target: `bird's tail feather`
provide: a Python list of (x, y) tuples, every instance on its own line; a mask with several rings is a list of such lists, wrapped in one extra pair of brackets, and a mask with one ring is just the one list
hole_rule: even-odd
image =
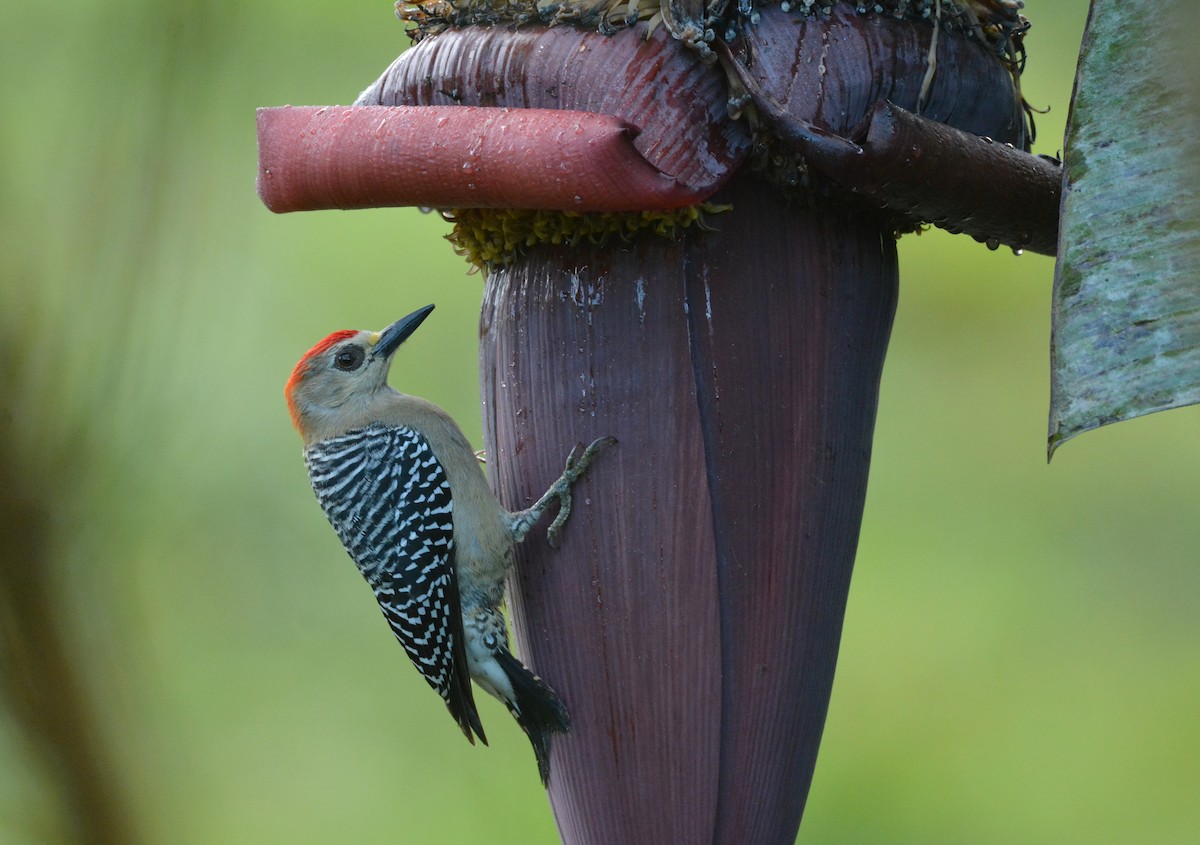
[(474, 746), (476, 734), (482, 744), (486, 746), (488, 742), (478, 715), (471, 691), (468, 677), (466, 684), (466, 694), (462, 692), (461, 688), (452, 687), (446, 704), (451, 714), (470, 743)]
[(495, 658), (508, 677), (514, 693), (514, 700), (506, 703), (511, 713), (530, 739), (536, 757), (540, 777), (544, 785), (548, 784), (549, 772), (549, 757), (552, 735), (556, 733), (567, 733), (570, 728), (570, 719), (567, 709), (554, 690), (526, 667), (507, 650), (501, 649), (495, 654)]

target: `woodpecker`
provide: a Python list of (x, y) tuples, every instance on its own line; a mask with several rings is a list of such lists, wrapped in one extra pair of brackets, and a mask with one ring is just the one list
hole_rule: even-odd
[(338, 331), (318, 343), (297, 364), (285, 388), (290, 414), (304, 442), (304, 460), (319, 504), (373, 592), (393, 632), (422, 676), (440, 695), (468, 740), (487, 743), (473, 696), (470, 680), (504, 703), (531, 741), (543, 784), (548, 783), (550, 738), (569, 729), (569, 714), (554, 690), (512, 655), (501, 606), (513, 549), (556, 501), (560, 507), (546, 534), (553, 547), (571, 511), (571, 490), (600, 449), (615, 440), (601, 437), (581, 452), (572, 449), (562, 474), (530, 508), (512, 513), (503, 507), (491, 491), (477, 458), (461, 429), (444, 410), (421, 398), (396, 391), (386, 383), (394, 353), (434, 309), (431, 304), (378, 331)]

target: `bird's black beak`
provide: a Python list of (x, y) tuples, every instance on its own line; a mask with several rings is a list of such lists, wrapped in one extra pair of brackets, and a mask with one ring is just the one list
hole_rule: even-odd
[(381, 332), (379, 341), (375, 346), (372, 354), (376, 357), (389, 358), (396, 350), (420, 325), (424, 320), (434, 309), (435, 305), (431, 304), (406, 316), (390, 325)]

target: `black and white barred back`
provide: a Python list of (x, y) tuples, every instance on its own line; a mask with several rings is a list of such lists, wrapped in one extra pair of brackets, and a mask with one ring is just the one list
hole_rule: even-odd
[(316, 443), (305, 449), (304, 458), (316, 497), (339, 538), (371, 587), (394, 634), (426, 681), (441, 695), (470, 740), (472, 730), (484, 739), (473, 700), (465, 653), (457, 579), (453, 563), (453, 501), (447, 477), (424, 436), (410, 428), (376, 424)]

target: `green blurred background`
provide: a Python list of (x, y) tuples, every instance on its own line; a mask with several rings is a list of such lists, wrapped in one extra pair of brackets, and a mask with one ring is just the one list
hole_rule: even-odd
[[(146, 843), (542, 843), (556, 838), (525, 738), (491, 699), (482, 703), (493, 747), (471, 749), (405, 659), (312, 498), (280, 390), (294, 362), (313, 342), (337, 327), (377, 328), (430, 301), (440, 308), (402, 355), (394, 381), (447, 407), (481, 442), (475, 354), (481, 282), (441, 239), (447, 225), (410, 209), (272, 216), (254, 196), (256, 105), (349, 103), (407, 43), (389, 2), (84, 2), (6, 5), (0, 41), (0, 368), (5, 500), (46, 516), (40, 552), (4, 549), (10, 571), (40, 577), (67, 626), (70, 653), (80, 664), (107, 755), (102, 770)], [(828, 726), (800, 841), (811, 843), (1194, 843), (1200, 826), (1200, 449), (1200, 411), (1188, 408), (1085, 435), (1045, 464), (1051, 259), (1014, 255), (934, 232), (902, 241), (902, 297), (883, 390), (869, 500)], [(69, 827), (52, 786), (56, 770), (9, 712), (0, 712), (0, 844), (60, 842)], [(1041, 115), (1038, 152), (1059, 150), (1086, 0), (1031, 1), (1025, 93)], [(22, 673), (4, 666), (10, 698), (20, 699)]]

